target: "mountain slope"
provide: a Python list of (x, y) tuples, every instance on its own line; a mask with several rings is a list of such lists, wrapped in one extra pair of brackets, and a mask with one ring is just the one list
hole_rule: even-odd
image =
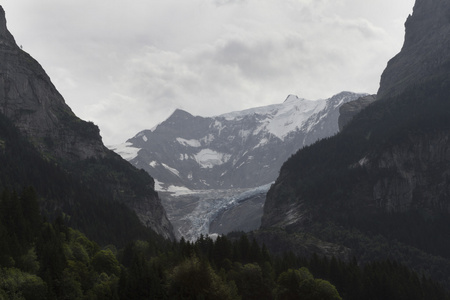
[(163, 189), (173, 186), (181, 186), (194, 189), (252, 188), (272, 182), (276, 177), (283, 162), (293, 153), (303, 146), (313, 143), (319, 139), (333, 135), (338, 131), (337, 121), (339, 113), (338, 108), (344, 103), (354, 100), (364, 95), (347, 92), (343, 92), (329, 99), (312, 101), (289, 96), (284, 103), (234, 112), (211, 118), (195, 117), (185, 111), (177, 110), (165, 121), (152, 130), (143, 130), (124, 144), (112, 148), (137, 167), (145, 170), (157, 179)]
[[(173, 232), (157, 194), (155, 193), (153, 179), (143, 172), (137, 170), (103, 145), (98, 127), (75, 116), (37, 61), (18, 47), (6, 26), (5, 12), (0, 6), (0, 112), (11, 124), (19, 129), (20, 135), (37, 150), (42, 160), (55, 167), (62, 174), (67, 174), (65, 180), (72, 181), (72, 185), (93, 193), (93, 198), (99, 198), (125, 206), (135, 212), (143, 224), (166, 238), (173, 238)], [(50, 187), (55, 185), (49, 182), (48, 190), (41, 189), (42, 196), (50, 197), (45, 204), (50, 211), (60, 210), (73, 218), (73, 222), (81, 222), (74, 217), (81, 212), (77, 208), (82, 200), (77, 198), (78, 191), (70, 189), (55, 196)], [(109, 217), (91, 214), (92, 219)], [(30, 185), (41, 185), (31, 180)], [(7, 151), (9, 142), (4, 144)], [(23, 164), (31, 169), (32, 165)], [(27, 176), (24, 172), (19, 176)], [(9, 182), (11, 186), (16, 182)]]
[[(446, 280), (450, 274), (450, 244), (447, 239), (450, 234), (450, 190), (449, 186), (450, 170), (450, 143), (448, 133), (450, 129), (450, 102), (448, 98), (450, 91), (450, 65), (444, 61), (430, 65), (427, 49), (435, 45), (426, 42), (441, 43), (440, 34), (450, 23), (450, 19), (437, 10), (449, 11), (450, 3), (442, 1), (417, 0), (413, 15), (406, 24), (406, 44), (394, 60), (401, 61), (415, 60), (418, 68), (427, 68), (427, 73), (412, 79), (405, 74), (404, 66), (390, 63), (384, 74), (392, 76), (389, 82), (381, 81), (381, 97), (353, 118), (340, 134), (305, 148), (298, 152), (283, 165), (278, 178), (268, 193), (261, 228), (281, 227), (290, 232), (309, 231), (331, 242), (339, 242), (353, 250), (361, 260), (378, 258), (389, 258), (398, 260), (441, 280)], [(424, 31), (431, 35), (417, 44), (415, 38)], [(449, 54), (438, 52), (434, 58), (444, 57)], [(414, 45), (415, 51), (411, 54), (409, 45)], [(435, 49), (442, 49), (440, 44)]]

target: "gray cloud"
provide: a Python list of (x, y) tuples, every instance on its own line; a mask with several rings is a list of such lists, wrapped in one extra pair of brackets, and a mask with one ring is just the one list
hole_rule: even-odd
[(400, 50), (403, 36), (403, 24), (415, 0), (372, 0), (368, 1), (352, 0), (164, 0), (147, 1), (103, 0), (5, 0), (2, 5), (6, 11), (9, 27), (19, 44), (42, 64), (68, 103), (80, 117), (93, 121), (100, 126), (105, 142), (109, 144), (122, 142), (141, 130), (150, 128), (162, 121), (177, 107), (195, 114), (209, 116), (250, 107), (282, 102), (288, 93), (311, 99), (328, 97), (343, 90), (376, 93), (381, 73), (390, 57)]

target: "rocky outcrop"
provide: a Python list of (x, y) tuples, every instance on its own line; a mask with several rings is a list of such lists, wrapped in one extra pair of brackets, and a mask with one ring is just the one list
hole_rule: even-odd
[(343, 261), (347, 261), (351, 259), (352, 255), (351, 249), (340, 245), (326, 242), (304, 232), (288, 234), (285, 230), (276, 229), (261, 230), (249, 233), (249, 238), (254, 239), (261, 245), (266, 245), (267, 248), (272, 254), (280, 256), (280, 257), (286, 253), (292, 253), (301, 257), (309, 257), (315, 254), (321, 257), (327, 257), (328, 259), (337, 258)]
[(353, 118), (358, 113), (376, 100), (376, 95), (367, 95), (367, 96), (359, 98), (357, 100), (345, 103), (339, 108), (339, 117), (338, 121), (339, 131), (341, 131)]
[[(340, 203), (337, 210), (362, 214), (375, 212), (388, 214), (415, 211), (425, 211), (431, 214), (450, 213), (450, 138), (447, 131), (439, 131), (428, 134), (418, 134), (410, 135), (398, 144), (387, 147), (380, 152), (376, 150), (368, 152), (352, 164), (347, 165), (348, 175), (354, 170), (359, 174), (345, 192), (347, 196), (344, 202)], [(281, 228), (300, 228), (318, 219), (322, 219), (321, 212), (316, 205), (319, 202), (335, 205), (337, 203), (327, 203), (326, 199), (317, 199), (313, 202), (296, 190), (291, 181), (292, 174), (282, 171), (279, 178), (268, 193), (262, 220), (262, 228), (276, 227)], [(302, 182), (310, 179), (303, 178)], [(324, 190), (330, 187), (323, 186)], [(330, 206), (330, 210), (336, 209)]]
[(415, 4), (413, 14), (409, 16), (405, 24), (406, 30), (404, 44), (400, 53), (390, 60), (386, 68), (381, 77), (380, 86), (379, 90), (377, 94), (379, 99), (388, 95), (393, 96), (398, 95), (406, 89), (432, 76), (435, 76), (441, 72), (441, 68), (450, 63), (450, 2), (441, 0), (417, 0)]
[[(136, 212), (142, 222), (164, 237), (173, 238), (172, 228), (158, 197), (153, 188), (154, 184), (151, 178), (143, 177), (139, 180), (145, 187), (140, 187), (135, 183), (126, 183), (122, 180), (112, 180), (109, 171), (120, 175), (126, 179), (134, 171), (128, 168), (128, 163), (106, 148), (103, 143), (97, 126), (90, 122), (86, 122), (78, 118), (66, 103), (38, 62), (18, 46), (6, 26), (5, 12), (0, 5), (0, 113), (6, 116), (39, 151), (45, 158), (65, 168), (71, 174), (75, 168), (86, 161), (100, 161), (104, 159), (115, 162), (114, 166), (115, 170), (107, 170), (111, 166), (100, 168), (105, 173), (98, 173), (98, 178), (104, 178), (103, 183), (110, 188), (116, 196), (114, 200), (123, 203)], [(146, 190), (148, 194), (136, 193), (136, 189)], [(79, 168), (79, 173), (88, 172), (85, 170)], [(82, 173), (79, 177), (86, 178)]]
[(370, 173), (387, 174), (375, 181), (372, 188), (374, 204), (389, 213), (398, 212), (406, 212), (410, 210), (417, 209), (450, 213), (450, 187), (449, 183), (450, 177), (450, 139), (447, 132), (438, 132), (431, 134), (410, 136), (407, 141), (386, 150), (373, 161), (369, 155), (364, 161), (363, 166)]

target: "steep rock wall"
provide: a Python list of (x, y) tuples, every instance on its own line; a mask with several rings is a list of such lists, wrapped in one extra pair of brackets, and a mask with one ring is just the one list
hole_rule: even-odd
[(17, 46), (13, 37), (6, 28), (5, 12), (0, 7), (0, 112), (12, 120), (21, 131), (32, 140), (35, 145), (43, 152), (56, 158), (70, 161), (92, 157), (102, 157), (106, 155), (107, 150), (102, 143), (98, 127), (91, 123), (83, 121), (76, 117), (52, 83), (50, 79), (37, 61)]
[(417, 0), (414, 7), (413, 14), (409, 16), (405, 24), (405, 37), (404, 44), (400, 53), (390, 60), (386, 68), (381, 77), (380, 86), (378, 93), (378, 99), (388, 95), (393, 96), (418, 83), (431, 76), (434, 76), (441, 72), (441, 68), (450, 63), (450, 2), (442, 0)]
[[(97, 126), (90, 122), (86, 122), (78, 118), (66, 103), (38, 62), (20, 48), (7, 28), (4, 9), (0, 5), (0, 113), (4, 114), (32, 143), (42, 154), (46, 158), (65, 168), (71, 173), (78, 165), (79, 173), (92, 172), (93, 166), (103, 160), (114, 161), (113, 170), (108, 170), (108, 167), (102, 166), (96, 175), (103, 185), (109, 187), (115, 196), (112, 200), (122, 202), (130, 208), (135, 211), (142, 223), (146, 225), (162, 236), (173, 239), (173, 230), (157, 194), (154, 190), (154, 183), (152, 177), (136, 175), (135, 169), (113, 152), (109, 150), (104, 146)], [(131, 176), (135, 176), (142, 186), (126, 180)], [(116, 178), (107, 173), (116, 173)], [(85, 174), (79, 176), (86, 178)], [(143, 190), (137, 193), (137, 189)], [(79, 166), (84, 165), (84, 169)]]

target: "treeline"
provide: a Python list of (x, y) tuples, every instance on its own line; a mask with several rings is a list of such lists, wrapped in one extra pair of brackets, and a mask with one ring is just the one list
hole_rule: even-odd
[(185, 241), (171, 242), (155, 239), (133, 242), (118, 251), (113, 245), (101, 247), (81, 233), (67, 226), (61, 217), (50, 223), (40, 217), (37, 195), (32, 188), (26, 188), (19, 196), (16, 192), (3, 191), (0, 201), (0, 299), (193, 299), (384, 299), (450, 299), (448, 293), (440, 286), (423, 276), (419, 276), (405, 267), (395, 262), (387, 261), (373, 262), (360, 267), (355, 260), (347, 262), (315, 255), (308, 258), (288, 253), (280, 257), (272, 256), (267, 249), (244, 235), (236, 234), (229, 237), (219, 236), (215, 240), (203, 236), (194, 242)]
[[(32, 188), (27, 188), (20, 194), (6, 190), (2, 193), (0, 201), (0, 299), (204, 299), (242, 299), (272, 299), (272, 295), (310, 295), (311, 299), (341, 299), (335, 288), (328, 282), (314, 278), (306, 268), (286, 271), (275, 284), (270, 254), (244, 237), (237, 243), (232, 243), (225, 238), (219, 237), (216, 242), (210, 239), (202, 238), (195, 243), (163, 241), (159, 239), (132, 242), (119, 252), (111, 245), (102, 248), (81, 233), (64, 224), (63, 218), (57, 218), (54, 222), (50, 223), (42, 219), (39, 213), (38, 197)], [(293, 279), (297, 283), (296, 290), (290, 290)], [(215, 263), (220, 261), (224, 265), (219, 268)], [(210, 251), (216, 259), (207, 257)], [(236, 258), (227, 254), (238, 255)]]
[(116, 299), (118, 283), (122, 272), (122, 268), (116, 256), (117, 252), (114, 246), (109, 246), (101, 249), (98, 244), (90, 240), (80, 232), (69, 227), (64, 223), (63, 218), (57, 218), (54, 222), (50, 223), (42, 219), (39, 212), (38, 197), (32, 188), (27, 188), (20, 194), (6, 190), (2, 194), (0, 201), (0, 299), (26, 299), (41, 300), (48, 299)]

